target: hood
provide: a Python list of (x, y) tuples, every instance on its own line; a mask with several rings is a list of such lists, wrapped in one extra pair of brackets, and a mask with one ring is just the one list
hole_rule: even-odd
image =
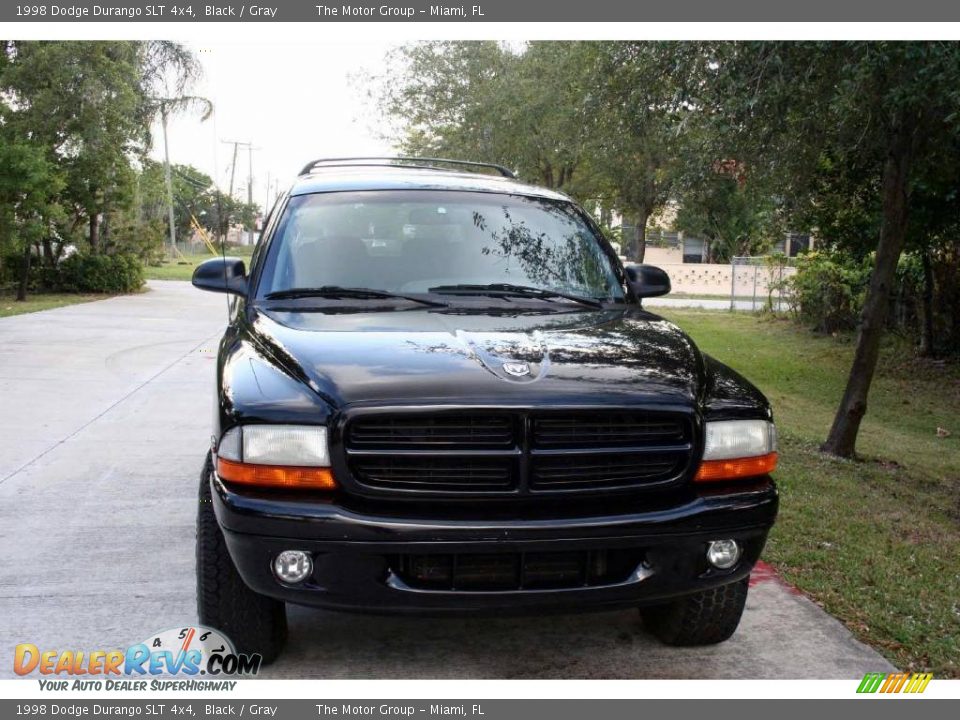
[(702, 358), (690, 339), (675, 325), (635, 307), (594, 311), (511, 315), (478, 312), (458, 313), (443, 309), (350, 313), (274, 310), (250, 307), (242, 334), (285, 371), (304, 382), (334, 407), (358, 404), (538, 404), (549, 398), (550, 404), (635, 404), (646, 403), (694, 406), (703, 383)]

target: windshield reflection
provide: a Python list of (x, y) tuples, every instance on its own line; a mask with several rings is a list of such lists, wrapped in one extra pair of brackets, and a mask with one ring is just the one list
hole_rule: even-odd
[(400, 293), (426, 293), (435, 286), (507, 284), (524, 285), (591, 298), (621, 300), (624, 296), (609, 256), (588, 223), (572, 204), (540, 198), (487, 193), (419, 190), (329, 193), (292, 197), (271, 241), (257, 297), (281, 291), (332, 285)]

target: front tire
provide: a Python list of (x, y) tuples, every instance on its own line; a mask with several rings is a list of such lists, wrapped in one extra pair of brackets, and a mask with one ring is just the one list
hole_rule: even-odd
[(232, 640), (238, 653), (260, 653), (264, 664), (272, 663), (279, 655), (286, 641), (287, 629), (285, 606), (283, 602), (255, 593), (243, 582), (230, 557), (212, 506), (211, 478), (213, 470), (211, 453), (208, 453), (200, 479), (196, 540), (197, 607), (200, 624), (219, 630)]
[(739, 581), (699, 592), (664, 604), (640, 609), (641, 615), (648, 630), (665, 644), (676, 646), (700, 646), (720, 643), (730, 638), (737, 629), (744, 609), (748, 591), (748, 577)]

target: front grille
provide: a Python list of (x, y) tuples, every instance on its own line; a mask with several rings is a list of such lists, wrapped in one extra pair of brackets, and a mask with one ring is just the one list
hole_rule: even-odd
[(617, 413), (585, 412), (552, 417), (537, 417), (533, 419), (532, 440), (534, 447), (545, 448), (565, 447), (569, 446), (597, 448), (608, 447), (641, 446), (683, 441), (684, 425), (682, 419), (667, 417), (653, 417), (635, 413)]
[(407, 585), (416, 589), (450, 591), (500, 591), (566, 589), (612, 585), (626, 581), (644, 559), (642, 551), (635, 549), (603, 549), (586, 551), (509, 553), (413, 554), (396, 556), (390, 559), (391, 570)]
[(352, 470), (358, 481), (371, 487), (404, 491), (428, 490), (462, 492), (505, 491), (514, 486), (514, 476), (512, 463), (502, 459), (474, 459), (467, 463), (457, 458), (415, 457), (358, 457), (351, 464)]
[(530, 482), (531, 489), (604, 489), (658, 483), (665, 478), (673, 477), (686, 463), (685, 453), (672, 453), (655, 455), (637, 454), (622, 454), (586, 455), (570, 457), (566, 455), (533, 458)]
[(459, 447), (482, 448), (501, 448), (514, 446), (515, 438), (514, 418), (479, 414), (435, 415), (427, 416), (416, 414), (409, 416), (379, 416), (360, 418), (350, 424), (348, 443), (351, 447), (406, 448)]
[(678, 481), (689, 467), (693, 445), (693, 422), (688, 415), (658, 411), (632, 410), (579, 410), (549, 411), (484, 409), (475, 411), (431, 411), (366, 413), (347, 420), (342, 437), (343, 456), (349, 476), (359, 487), (377, 494), (394, 493), (466, 496), (553, 494), (660, 487)]

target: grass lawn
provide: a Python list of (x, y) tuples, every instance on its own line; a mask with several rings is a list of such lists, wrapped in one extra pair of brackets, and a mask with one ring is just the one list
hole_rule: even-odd
[[(159, 266), (146, 265), (144, 269), (146, 279), (167, 280), (180, 280), (187, 281), (191, 279), (194, 268), (202, 262), (209, 259), (221, 256), (207, 253), (198, 255), (187, 255), (185, 259), (171, 260), (164, 260)], [(226, 255), (248, 259), (252, 253), (254, 246), (227, 247)]]
[[(780, 465), (775, 475), (781, 490), (781, 513), (764, 553), (783, 575), (902, 669), (933, 671), (935, 677), (960, 677), (960, 366), (918, 360), (902, 341), (890, 336), (884, 345), (858, 441), (859, 461), (844, 461), (821, 454), (817, 448), (825, 437), (844, 386), (852, 355), (853, 337), (818, 337), (785, 321), (746, 314), (665, 309), (660, 313), (682, 326), (705, 352), (732, 366), (760, 387), (772, 402), (780, 436)], [(938, 427), (951, 433), (938, 438)]]
[(0, 317), (5, 317), (51, 309), (69, 305), (105, 299), (112, 296), (103, 294), (79, 294), (57, 293), (47, 293), (43, 294), (28, 294), (27, 301), (17, 302), (14, 295), (0, 294)]

